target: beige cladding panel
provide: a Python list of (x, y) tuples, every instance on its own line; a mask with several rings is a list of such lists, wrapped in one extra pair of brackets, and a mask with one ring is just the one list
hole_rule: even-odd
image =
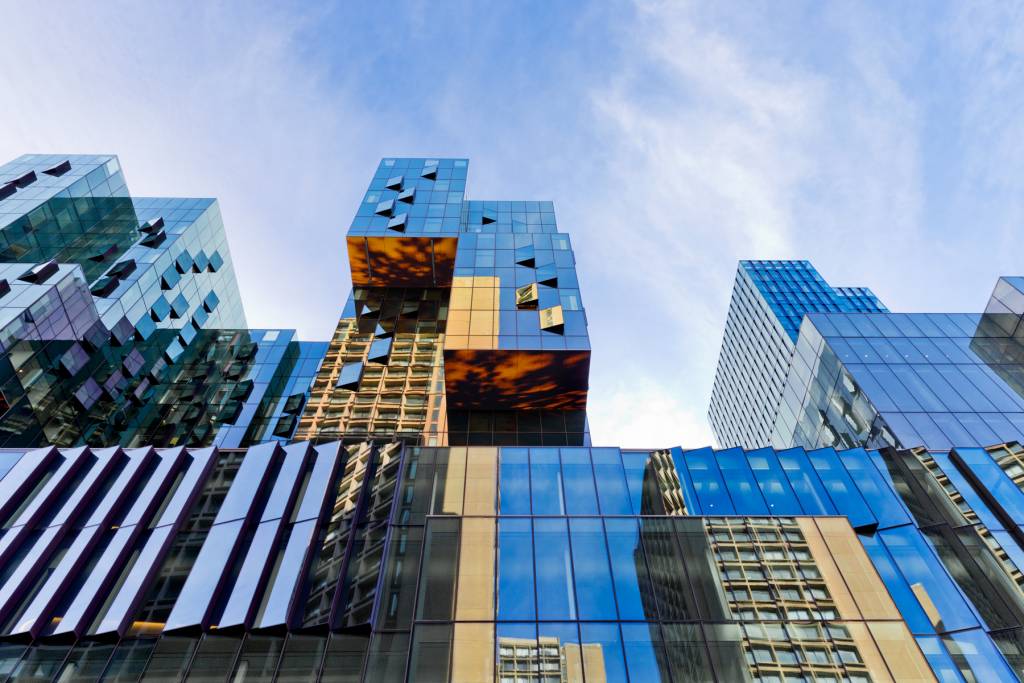
[(494, 447), (469, 447), (466, 466), (466, 478), (464, 514), (469, 515), (496, 515), (498, 449)]
[(495, 520), (491, 518), (463, 518), (461, 533), (458, 576), (458, 586), (456, 602), (456, 620), (492, 620), (494, 615), (495, 552), (496, 546), (496, 527)]
[(835, 561), (837, 566), (841, 568), (843, 577), (864, 618), (868, 620), (879, 619), (891, 619), (900, 620), (901, 616), (889, 593), (862, 546), (855, 536), (847, 520), (843, 518), (818, 518), (815, 522), (827, 547)]
[(462, 515), (466, 468), (466, 447), (451, 447), (448, 451), (448, 461), (444, 472), (445, 480), (442, 503), (440, 512), (443, 514)]
[(936, 681), (924, 656), (904, 623), (900, 622), (868, 622), (868, 627), (895, 679), (901, 683)]
[[(803, 517), (797, 519), (798, 525), (807, 543), (816, 565), (825, 581), (829, 594), (835, 603), (841, 619), (859, 620), (861, 616), (854, 598), (831, 554), (826, 541), (815, 524), (812, 518)], [(847, 530), (852, 531), (847, 524)]]
[(478, 683), (482, 681), (491, 681), (495, 671), (494, 658), (495, 649), (493, 624), (465, 623), (455, 623), (454, 628), (454, 638), (452, 654), (452, 668), (451, 683)]

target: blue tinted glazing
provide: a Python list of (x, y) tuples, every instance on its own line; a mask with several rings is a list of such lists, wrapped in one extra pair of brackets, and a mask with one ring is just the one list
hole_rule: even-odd
[(778, 515), (802, 514), (803, 510), (784, 473), (773, 450), (769, 449), (759, 449), (745, 453), (747, 462), (757, 482), (770, 514)]
[(937, 611), (942, 621), (942, 630), (947, 631), (977, 627), (979, 622), (957, 586), (950, 578), (931, 548), (915, 527), (908, 526), (879, 531), (879, 536), (901, 573), (912, 587), (916, 585), (925, 592)]
[(748, 464), (743, 450), (738, 448), (717, 452), (715, 458), (723, 477), (731, 501), (741, 501), (744, 509), (744, 514), (756, 515), (769, 514), (769, 509), (760, 493), (760, 489)]
[(638, 525), (635, 519), (621, 518), (605, 519), (609, 555), (620, 619), (633, 620), (654, 619), (658, 615), (649, 613), (654, 611), (645, 606), (644, 593), (650, 595), (651, 588), (648, 570), (641, 545)]
[(613, 620), (617, 618), (616, 604), (606, 542), (601, 520), (597, 518), (574, 518), (569, 520), (575, 588), (579, 606), (579, 618), (590, 620)]
[(536, 618), (534, 591), (533, 541), (530, 520), (506, 518), (498, 521), (497, 540), (498, 544), (497, 585), (497, 620), (532, 620)]
[(876, 526), (878, 522), (861, 495), (833, 449), (827, 448), (808, 452), (807, 456), (840, 514), (846, 515), (854, 527)]
[(630, 498), (619, 449), (613, 448), (595, 448), (591, 450), (601, 512), (605, 515), (630, 515), (635, 514), (630, 505)]
[(713, 451), (709, 448), (687, 451), (682, 455), (703, 514), (713, 515), (724, 514), (734, 514), (735, 510), (726, 490), (723, 479), (715, 461)]
[(565, 519), (534, 519), (534, 547), (536, 571), (537, 617), (542, 620), (575, 619), (577, 614), (575, 596), (573, 588), (572, 563), (570, 552), (569, 537)]
[(794, 448), (778, 452), (778, 457), (780, 464), (786, 475), (806, 514), (823, 514), (828, 515), (837, 514), (835, 507), (810, 464), (803, 450)]
[(881, 528), (911, 523), (911, 519), (902, 502), (873, 464), (864, 449), (851, 449), (838, 452), (839, 458), (866, 502)]
[(589, 449), (579, 448), (560, 448), (562, 473), (565, 491), (565, 498), (568, 515), (598, 515), (598, 508), (593, 469), (591, 465)]
[(580, 628), (581, 639), (583, 643), (595, 643), (600, 645), (599, 653), (603, 660), (604, 676), (602, 680), (599, 670), (588, 670), (588, 662), (584, 660), (584, 668), (585, 674), (588, 679), (592, 677), (610, 683), (625, 683), (629, 680), (627, 676), (623, 653), (621, 637), (618, 624), (586, 623), (581, 623)]
[(527, 515), (531, 514), (530, 503), (530, 469), (527, 449), (511, 448), (501, 448), (499, 456), (499, 513), (506, 515)]
[(565, 515), (565, 500), (563, 494), (561, 482), (561, 469), (558, 449), (543, 449), (535, 448), (530, 450), (530, 472), (531, 492), (533, 515)]

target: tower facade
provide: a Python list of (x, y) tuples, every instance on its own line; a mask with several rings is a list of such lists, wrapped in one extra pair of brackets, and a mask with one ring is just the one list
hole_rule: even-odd
[(708, 417), (719, 445), (726, 447), (740, 446), (754, 448), (770, 444), (778, 406), (786, 380), (803, 315), (813, 312), (847, 312), (860, 311), (885, 312), (885, 308), (869, 289), (861, 287), (831, 287), (808, 261), (740, 261), (728, 313), (713, 388)]
[(582, 445), (589, 442), (585, 415), (591, 349), (569, 235), (559, 231), (551, 201), (467, 201), (468, 159), (382, 159), (350, 226), (345, 242), (353, 287), (301, 421), (296, 438), (320, 440), (396, 437), (421, 445)]

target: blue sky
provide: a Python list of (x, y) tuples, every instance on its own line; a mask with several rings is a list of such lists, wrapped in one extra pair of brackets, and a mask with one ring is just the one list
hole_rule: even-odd
[(303, 340), (329, 337), (349, 287), (342, 236), (380, 156), (465, 156), (471, 158), (469, 197), (483, 199), (551, 199), (561, 227), (573, 237), (593, 347), (591, 425), (595, 443), (629, 446), (702, 445), (712, 440), (705, 415), (736, 263), (740, 258), (809, 258), (833, 285), (869, 285), (894, 311), (980, 310), (1000, 274), (1017, 274), (1024, 206), (1024, 9), (1017, 3), (542, 2), (282, 3), (1, 3), (0, 159), (28, 152), (119, 153), (133, 194), (219, 197), (251, 325), (297, 327)]

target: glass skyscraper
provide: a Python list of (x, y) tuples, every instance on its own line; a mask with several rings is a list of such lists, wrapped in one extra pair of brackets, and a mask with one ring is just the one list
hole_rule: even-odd
[(781, 397), (803, 316), (812, 312), (883, 312), (887, 310), (869, 289), (861, 287), (831, 287), (807, 261), (742, 261), (738, 269), (726, 322), (709, 411), (709, 419), (718, 443), (726, 447), (739, 446), (753, 448), (770, 444), (778, 405)]
[[(740, 267), (745, 299), (730, 316), (733, 331), (716, 414), (752, 447), (636, 450), (591, 445), (586, 420), (590, 347), (572, 250), (549, 202), (466, 200), (467, 160), (389, 158), (380, 163), (345, 238), (353, 289), (329, 343), (299, 343), (288, 330), (245, 330), (243, 319), (212, 321), (208, 291), (223, 305), (237, 295), (213, 200), (139, 200), (130, 197), (127, 222), (87, 247), (117, 254), (89, 275), (68, 251), (3, 265), (10, 287), (40, 287), (16, 301), (60, 301), (69, 323), (39, 325), (56, 307), (26, 308), (40, 336), (10, 336), (4, 354), (14, 363), (38, 356), (43, 384), (21, 383), (27, 439), (0, 449), (0, 681), (143, 681), (572, 683), (1023, 680), (1024, 672), (1024, 449), (1013, 439), (932, 446), (907, 440), (772, 449), (757, 440), (770, 438), (802, 343), (823, 357), (828, 333), (809, 334), (819, 316), (853, 321), (889, 315), (869, 290), (828, 287), (806, 262), (749, 262)], [(1024, 315), (1024, 292), (1007, 277), (978, 323), (988, 331), (981, 353), (1008, 352)], [(181, 220), (183, 235), (207, 213), (217, 229), (163, 258), (139, 242)], [(773, 388), (744, 394), (756, 341), (777, 338)], [(27, 157), (0, 181), (17, 198), (26, 164), (43, 173), (62, 159)], [(991, 374), (1009, 386), (1015, 371), (999, 362)], [(736, 411), (769, 416), (749, 427)], [(743, 321), (763, 323), (754, 336), (744, 336)], [(118, 265), (130, 257), (138, 266), (122, 277)], [(200, 251), (218, 266), (195, 266)], [(208, 274), (226, 276), (209, 290)]]

